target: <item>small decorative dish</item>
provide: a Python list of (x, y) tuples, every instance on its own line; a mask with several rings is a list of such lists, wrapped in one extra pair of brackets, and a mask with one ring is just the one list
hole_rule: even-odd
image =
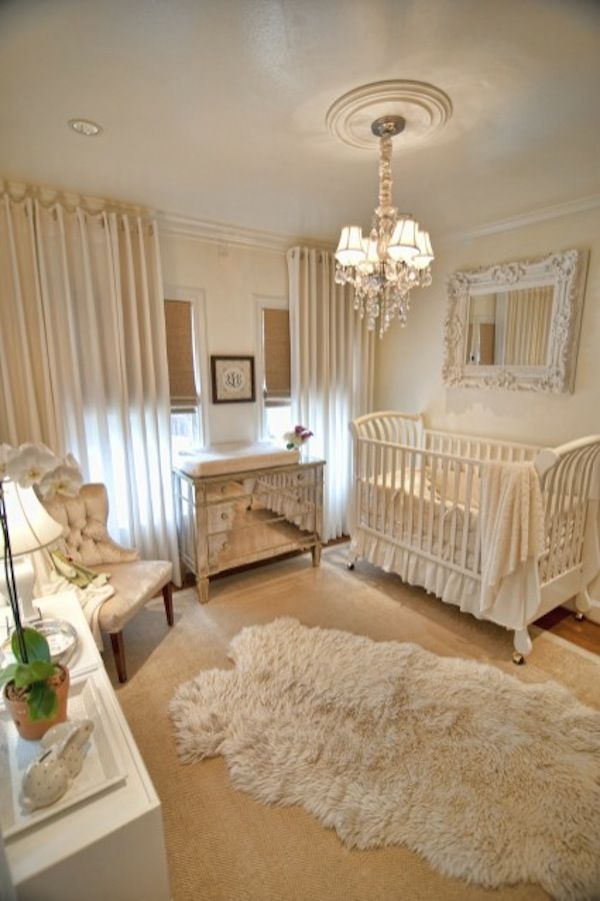
[[(76, 630), (69, 622), (61, 620), (42, 620), (34, 622), (35, 629), (46, 637), (49, 645), (52, 662), (66, 665), (77, 648), (78, 638)], [(11, 635), (2, 642), (0, 648), (8, 662), (13, 658), (11, 648)]]

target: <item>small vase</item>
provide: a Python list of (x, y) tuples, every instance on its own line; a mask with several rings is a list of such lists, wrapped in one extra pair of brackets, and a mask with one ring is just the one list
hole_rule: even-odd
[(22, 700), (11, 700), (7, 694), (8, 684), (4, 689), (4, 700), (19, 734), (24, 740), (39, 740), (47, 732), (50, 727), (67, 720), (67, 703), (70, 680), (68, 668), (58, 665), (63, 674), (63, 678), (57, 674), (49, 680), (57, 694), (58, 708), (56, 714), (50, 719), (35, 720), (31, 719), (27, 702)]

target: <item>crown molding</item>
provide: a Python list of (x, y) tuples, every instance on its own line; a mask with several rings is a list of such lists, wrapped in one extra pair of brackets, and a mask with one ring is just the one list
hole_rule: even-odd
[(470, 240), (526, 227), (533, 224), (595, 209), (600, 207), (600, 194), (594, 194), (549, 206), (536, 209), (520, 214), (463, 230), (445, 232), (440, 237), (441, 244)]
[(330, 243), (309, 238), (255, 229), (197, 218), (192, 216), (164, 211), (158, 211), (157, 216), (160, 232), (164, 235), (182, 237), (206, 243), (226, 244), (231, 246), (246, 247), (284, 253), (291, 247), (300, 244), (313, 247), (329, 247)]
[[(198, 218), (193, 216), (158, 210), (156, 214), (161, 233), (168, 236), (184, 237), (202, 242), (252, 248), (284, 253), (290, 248), (297, 245), (333, 250), (336, 246), (329, 241), (261, 230)], [(600, 208), (600, 193), (536, 209), (524, 213), (461, 230), (451, 230), (443, 232), (436, 239), (436, 246), (444, 246), (527, 227), (537, 223)]]

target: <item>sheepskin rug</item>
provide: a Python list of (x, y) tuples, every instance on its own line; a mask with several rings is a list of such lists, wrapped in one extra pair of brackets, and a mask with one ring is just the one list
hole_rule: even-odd
[(300, 805), (337, 833), (347, 847), (364, 849), (397, 843), (418, 851), (440, 872), (491, 888), (519, 882), (538, 883), (556, 899), (600, 899), (600, 714), (580, 704), (557, 683), (525, 684), (491, 666), (434, 655), (413, 644), (375, 641), (340, 631), (305, 627), (292, 618), (281, 618), (268, 625), (245, 628), (231, 641), (230, 654), (236, 669), (206, 671), (177, 690), (170, 707), (179, 754), (187, 762), (223, 754), (234, 786), (269, 804)]

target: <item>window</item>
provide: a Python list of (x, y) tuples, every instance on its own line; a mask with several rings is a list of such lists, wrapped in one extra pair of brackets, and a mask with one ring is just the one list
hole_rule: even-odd
[(171, 404), (171, 434), (173, 453), (177, 453), (201, 442), (200, 391), (195, 337), (197, 326), (193, 302), (183, 300), (165, 300), (165, 316)]
[(264, 382), (263, 387), (263, 432), (266, 438), (280, 441), (284, 432), (290, 428), (291, 404), (290, 338), (289, 325), (289, 313), (287, 309), (264, 306), (261, 310), (261, 320)]

